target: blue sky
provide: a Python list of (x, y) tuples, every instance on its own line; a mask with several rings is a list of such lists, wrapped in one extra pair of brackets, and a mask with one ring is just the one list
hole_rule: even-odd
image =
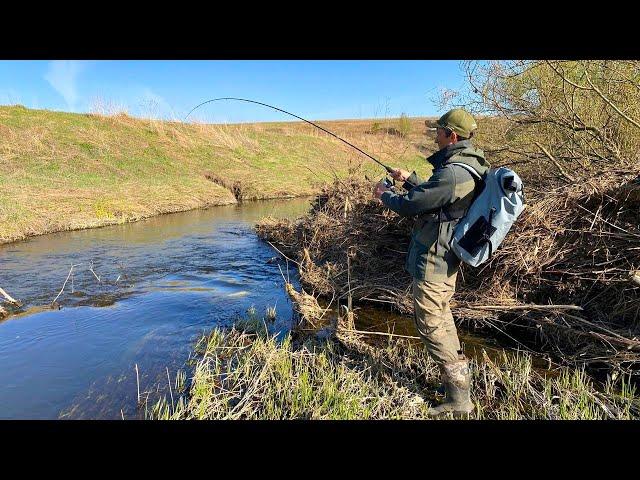
[[(433, 116), (441, 114), (435, 102), (441, 89), (461, 89), (465, 83), (458, 61), (323, 61), (269, 61), (226, 61), (0, 61), (0, 105), (21, 104), (29, 108), (76, 112), (113, 112), (123, 110), (135, 116), (181, 120), (191, 108), (206, 100), (217, 97), (242, 97), (273, 105), (311, 120), (350, 118), (394, 117), (404, 113), (410, 116)], [(261, 106), (238, 102), (217, 102), (198, 108), (189, 119), (211, 122), (247, 122), (295, 120), (287, 115)]]

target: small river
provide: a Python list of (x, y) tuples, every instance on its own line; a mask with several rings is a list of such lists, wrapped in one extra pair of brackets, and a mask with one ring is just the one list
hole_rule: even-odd
[[(277, 318), (270, 330), (285, 332), (290, 328), (292, 309), (285, 292), (280, 268), (287, 269), (277, 253), (266, 243), (259, 240), (252, 229), (256, 221), (268, 215), (293, 219), (309, 210), (310, 198), (245, 203), (239, 206), (225, 206), (161, 216), (135, 223), (42, 236), (0, 247), (0, 287), (25, 304), (26, 313), (0, 321), (0, 419), (99, 419), (144, 418), (144, 412), (138, 406), (138, 392), (151, 403), (160, 396), (168, 395), (169, 380), (173, 385), (177, 370), (183, 370), (196, 340), (204, 333), (217, 326), (229, 326), (251, 307), (263, 315), (267, 308), (276, 306)], [(409, 319), (371, 310), (368, 315), (363, 309), (358, 328), (373, 330), (391, 320), (396, 333), (416, 334)], [(465, 336), (465, 345), (487, 347), (485, 342)], [(41, 308), (56, 299), (61, 309)], [(291, 280), (298, 289), (296, 271), (290, 271)]]
[[(42, 236), (0, 247), (0, 287), (24, 303), (29, 315), (10, 317), (0, 324), (0, 419), (39, 419), (78, 418), (107, 419), (138, 418), (136, 364), (138, 368), (141, 394), (153, 396), (160, 386), (168, 386), (167, 368), (173, 383), (176, 371), (183, 368), (195, 341), (202, 333), (218, 325), (228, 325), (252, 306), (261, 314), (269, 307), (276, 306), (277, 318), (275, 328), (287, 329), (291, 318), (291, 304), (286, 297), (275, 251), (253, 234), (252, 227), (263, 216), (296, 217), (308, 210), (309, 198), (245, 203), (241, 206), (225, 206), (161, 216), (135, 223)], [(77, 265), (57, 301), (62, 308), (57, 310), (30, 308), (50, 304), (59, 293), (73, 264)]]

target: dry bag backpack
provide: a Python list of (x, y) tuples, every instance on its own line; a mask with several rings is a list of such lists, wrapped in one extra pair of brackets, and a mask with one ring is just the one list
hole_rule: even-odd
[(470, 206), (465, 217), (461, 219), (455, 228), (451, 243), (451, 249), (462, 261), (472, 266), (477, 266), (485, 262), (499, 246), (515, 221), (524, 209), (524, 200), (523, 185), (519, 176), (513, 171), (505, 167), (495, 169), (491, 168), (481, 177), (471, 166), (460, 163), (449, 163), (464, 168), (476, 179), (476, 188), (482, 188)]

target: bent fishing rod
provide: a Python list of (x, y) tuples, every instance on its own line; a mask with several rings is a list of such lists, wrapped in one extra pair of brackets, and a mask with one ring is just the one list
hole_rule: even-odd
[(392, 173), (394, 170), (354, 145), (328, 130), (314, 123), (292, 113), (271, 105), (253, 100), (233, 97), (222, 97), (205, 101), (195, 107), (184, 117), (183, 121), (185, 121), (192, 112), (203, 105), (216, 101), (229, 100), (241, 101), (261, 105), (284, 113), (290, 115), (307, 123), (329, 134), (363, 154), (384, 168), (388, 173)]

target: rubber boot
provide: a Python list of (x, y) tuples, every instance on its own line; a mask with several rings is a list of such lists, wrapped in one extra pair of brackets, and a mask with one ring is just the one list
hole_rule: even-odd
[(436, 389), (435, 388), (434, 394), (437, 396), (445, 397), (446, 395), (447, 389), (446, 387), (444, 370), (441, 366), (440, 371), (440, 383)]
[(445, 398), (443, 403), (435, 407), (430, 408), (427, 412), (429, 416), (435, 417), (449, 413), (452, 413), (456, 417), (464, 417), (473, 412), (474, 406), (470, 399), (470, 375), (468, 359), (463, 359), (442, 365), (442, 376), (445, 389)]

